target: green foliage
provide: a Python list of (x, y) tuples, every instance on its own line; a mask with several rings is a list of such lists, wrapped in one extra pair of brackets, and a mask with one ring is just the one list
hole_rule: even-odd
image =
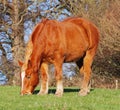
[(26, 96), (20, 96), (19, 91), (20, 91), (20, 87), (12, 86), (0, 86), (0, 100), (1, 98), (0, 105), (0, 110), (118, 110), (120, 107), (120, 90), (101, 89), (95, 89), (91, 90), (91, 92), (88, 96), (82, 97), (78, 96), (78, 89), (74, 88), (66, 88), (64, 93), (63, 97), (57, 97), (52, 94), (52, 92), (55, 90), (53, 89), (50, 90), (50, 94), (43, 96), (39, 96), (35, 94), (34, 95)]

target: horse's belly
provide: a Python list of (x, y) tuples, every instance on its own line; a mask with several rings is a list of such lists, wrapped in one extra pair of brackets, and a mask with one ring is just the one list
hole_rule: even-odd
[(68, 43), (67, 46), (66, 54), (65, 55), (65, 62), (69, 62), (78, 60), (85, 55), (86, 50), (87, 52), (88, 47), (88, 43), (83, 40), (79, 39), (81, 40), (78, 39), (78, 41), (76, 40), (77, 41), (71, 40), (72, 43)]
[(68, 62), (76, 61), (83, 57), (85, 54), (85, 52), (81, 51), (83, 52), (76, 52), (70, 53), (65, 55), (65, 60), (63, 61)]

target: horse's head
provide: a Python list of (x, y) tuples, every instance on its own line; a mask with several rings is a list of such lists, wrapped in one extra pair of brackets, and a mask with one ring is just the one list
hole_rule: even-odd
[(30, 62), (27, 63), (29, 64), (27, 64), (20, 62), (19, 63), (20, 67), (21, 65), (21, 76), (20, 74), (21, 78), (21, 95), (28, 94), (32, 94), (35, 88), (39, 82), (39, 77), (38, 72), (33, 69), (35, 68), (32, 68)]

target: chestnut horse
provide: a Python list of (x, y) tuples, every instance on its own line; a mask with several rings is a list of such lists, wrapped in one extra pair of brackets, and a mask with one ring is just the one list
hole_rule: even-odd
[(30, 40), (28, 43), (27, 51), (25, 57), (26, 55), (26, 58), (24, 63), (20, 62), (18, 63), (22, 66), (21, 73), (21, 84), (22, 82), (21, 89), (21, 95), (28, 94), (32, 94), (39, 81), (39, 72), (40, 70), (41, 82), (41, 88), (39, 93), (40, 95), (47, 94), (48, 92), (48, 66), (51, 62), (55, 67), (55, 71), (56, 85), (57, 86), (55, 95), (56, 94), (58, 96), (62, 96), (63, 92), (63, 85), (62, 76), (63, 78), (62, 69), (62, 64), (65, 62), (76, 62), (80, 70), (80, 73), (82, 73), (84, 77), (83, 78), (81, 89), (79, 93), (79, 95), (83, 96), (87, 95), (89, 91), (88, 86), (90, 80), (91, 74), (91, 67), (93, 60), (94, 56), (95, 56), (98, 45), (99, 39), (99, 34), (98, 30), (95, 25), (88, 21), (82, 18), (76, 17), (72, 17), (74, 18), (69, 18), (64, 20), (60, 22), (55, 20), (51, 20), (45, 19), (38, 23), (33, 32), (31, 35)]

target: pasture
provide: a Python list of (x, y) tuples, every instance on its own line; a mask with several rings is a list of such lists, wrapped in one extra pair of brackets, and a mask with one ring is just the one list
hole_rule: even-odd
[(56, 91), (54, 90), (56, 89), (52, 88), (49, 90), (49, 94), (44, 96), (39, 96), (35, 94), (38, 92), (39, 88), (37, 88), (34, 94), (29, 96), (28, 95), (24, 96), (20, 96), (19, 91), (20, 93), (20, 87), (16, 86), (0, 86), (0, 110), (120, 110), (120, 90), (104, 89), (92, 89), (89, 95), (88, 95), (84, 97), (78, 96), (78, 88), (64, 88), (64, 95), (61, 97), (56, 97), (53, 93)]

